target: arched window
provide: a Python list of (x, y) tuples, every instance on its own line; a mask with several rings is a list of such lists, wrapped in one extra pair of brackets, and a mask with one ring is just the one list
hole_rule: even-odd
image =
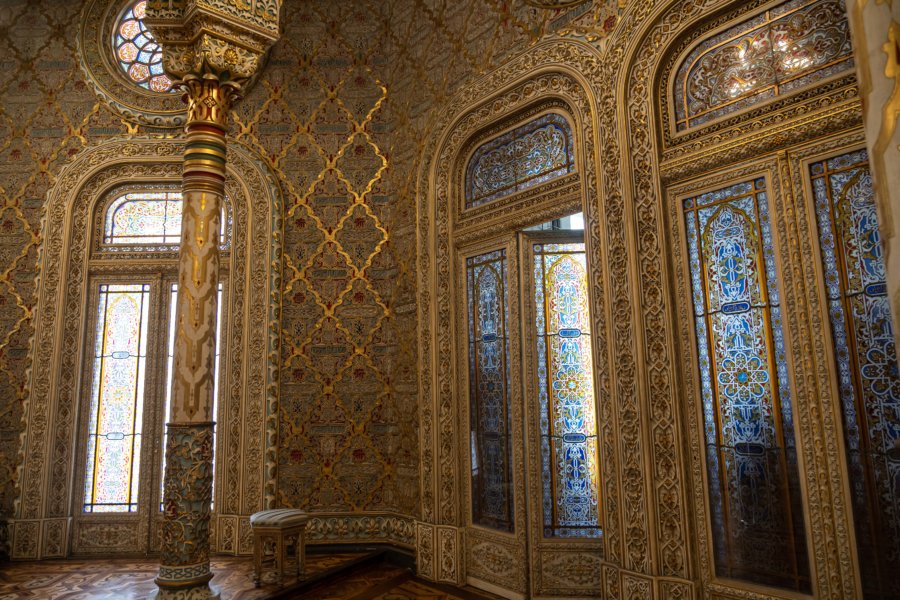
[[(89, 282), (94, 300), (89, 325), (91, 353), (85, 362), (88, 408), (82, 512), (86, 513), (139, 512), (151, 513), (152, 500), (161, 489), (165, 441), (164, 431), (171, 391), (177, 285), (177, 256), (181, 232), (182, 197), (179, 190), (165, 186), (147, 186), (116, 191), (98, 206), (96, 239)], [(221, 245), (226, 254), (230, 243), (228, 211), (223, 207)], [(217, 391), (223, 288), (220, 283), (216, 362)], [(148, 434), (161, 437), (163, 451), (156, 455), (153, 444), (143, 447)], [(218, 406), (214, 397), (213, 415)]]
[(532, 187), (574, 171), (575, 167), (573, 142), (571, 128), (568, 122), (561, 114), (549, 113), (521, 125), (479, 146), (468, 161), (465, 180), (465, 208), (471, 208)]
[(703, 40), (694, 46), (681, 61), (674, 78), (673, 99), (676, 131), (681, 131), (808, 86), (836, 74), (852, 70), (854, 65), (848, 25), (842, 0), (790, 0)]
[(792, 412), (775, 258), (769, 219), (766, 180), (761, 177), (683, 200), (688, 245), (705, 430), (706, 457), (716, 571), (719, 575), (808, 592), (809, 578)]

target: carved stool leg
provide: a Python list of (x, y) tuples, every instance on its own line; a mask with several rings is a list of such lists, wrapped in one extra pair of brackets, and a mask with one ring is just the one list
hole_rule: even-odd
[(258, 532), (254, 532), (254, 574), (253, 581), (255, 587), (260, 587), (261, 583), (261, 579), (263, 543), (262, 537)]
[(285, 564), (287, 556), (286, 549), (286, 541), (283, 530), (278, 533), (278, 544), (276, 550), (278, 558), (278, 586), (280, 587), (284, 585), (284, 576)]
[(296, 540), (297, 566), (298, 579), (305, 571), (305, 524), (298, 532)]

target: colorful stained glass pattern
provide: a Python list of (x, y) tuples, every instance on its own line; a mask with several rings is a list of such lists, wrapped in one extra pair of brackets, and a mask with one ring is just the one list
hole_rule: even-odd
[(137, 510), (147, 344), (150, 286), (146, 284), (104, 284), (99, 286), (99, 299), (94, 350), (84, 503), (84, 512), (133, 512)]
[(810, 170), (833, 336), (853, 495), (857, 542), (863, 590), (867, 599), (900, 598), (900, 430), (900, 381), (891, 312), (887, 290), (883, 252), (867, 155), (864, 149), (811, 164)]
[(716, 571), (717, 575), (809, 592), (809, 578), (783, 334), (773, 245), (769, 222), (765, 180), (759, 178), (685, 200), (684, 205), (692, 281), (704, 416)]
[[(104, 218), (103, 250), (130, 250), (177, 251), (181, 241), (182, 201), (181, 191), (170, 191), (155, 190), (129, 192), (115, 198), (108, 206)], [(227, 203), (223, 203), (220, 225), (220, 247), (225, 250), (229, 244), (231, 224)]]
[(534, 186), (574, 171), (575, 166), (572, 133), (568, 122), (562, 115), (550, 113), (533, 120), (483, 144), (474, 152), (467, 166), (465, 207), (471, 208)]
[(469, 356), (472, 482), (472, 505), (473, 523), (508, 532), (513, 532), (513, 515), (509, 397), (508, 333), (507, 264), (505, 250), (498, 250), (467, 259), (468, 331)]
[(153, 245), (176, 246), (180, 243), (182, 211), (181, 192), (156, 191), (126, 193), (113, 201), (106, 210), (104, 233), (104, 244), (117, 245)]
[(831, 76), (854, 68), (849, 30), (843, 3), (839, 0), (794, 0), (779, 5), (757, 16), (703, 41), (689, 53), (678, 69), (674, 84), (674, 100), (677, 130), (681, 131), (803, 87)]
[(599, 515), (599, 472), (597, 432), (585, 249), (583, 243), (537, 244), (533, 245), (537, 342), (537, 370), (541, 436), (543, 515), (545, 537), (598, 537), (601, 533)]
[(128, 79), (143, 88), (151, 91), (164, 93), (176, 91), (171, 80), (164, 72), (162, 58), (162, 49), (143, 23), (147, 1), (141, 0), (134, 3), (124, 12), (117, 25), (113, 38), (113, 48), (116, 60)]
[[(165, 470), (165, 451), (167, 443), (165, 428), (170, 420), (171, 395), (173, 379), (174, 349), (176, 328), (177, 283), (170, 284), (169, 324), (166, 361), (167, 365), (165, 387), (166, 392), (163, 424), (162, 457), (160, 483), (160, 504), (159, 509), (162, 513), (164, 509), (162, 502)], [(212, 414), (213, 420), (217, 419), (218, 412), (219, 370), (221, 351), (221, 346), (223, 287), (219, 282), (217, 294), (217, 312), (215, 346), (213, 404)], [(215, 430), (213, 436), (213, 477), (215, 473)]]

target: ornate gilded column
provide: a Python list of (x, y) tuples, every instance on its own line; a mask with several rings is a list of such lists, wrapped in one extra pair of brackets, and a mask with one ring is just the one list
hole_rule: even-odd
[[(900, 230), (900, 0), (851, 0), (846, 3), (853, 40), (863, 106), (867, 145), (872, 173), (885, 258), (886, 276), (894, 323), (900, 323)], [(895, 342), (900, 345), (900, 327), (894, 327)]]
[(165, 71), (184, 88), (188, 109), (183, 174), (183, 208), (174, 354), (174, 374), (167, 437), (163, 500), (164, 516), (157, 598), (199, 599), (219, 597), (216, 591), (208, 585), (213, 576), (209, 561), (209, 529), (213, 471), (213, 405), (220, 218), (225, 186), (227, 120), (230, 108), (251, 76), (256, 72), (261, 57), (278, 37), (279, 0), (246, 0), (238, 3), (219, 0), (151, 0), (148, 4), (145, 22), (163, 46)]

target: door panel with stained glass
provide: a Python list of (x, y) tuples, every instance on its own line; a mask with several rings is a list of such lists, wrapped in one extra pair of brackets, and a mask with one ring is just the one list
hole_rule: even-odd
[[(520, 327), (523, 343), (523, 401), (527, 417), (525, 441), (529, 467), (528, 498), (529, 546), (533, 564), (541, 564), (563, 554), (574, 564), (592, 560), (601, 549), (602, 536), (597, 407), (594, 386), (593, 328), (591, 323), (589, 281), (581, 215), (572, 215), (521, 233), (519, 237), (523, 315)], [(529, 590), (533, 596), (561, 595), (560, 583), (534, 576)], [(590, 596), (597, 592), (574, 580), (565, 582), (565, 595)]]

